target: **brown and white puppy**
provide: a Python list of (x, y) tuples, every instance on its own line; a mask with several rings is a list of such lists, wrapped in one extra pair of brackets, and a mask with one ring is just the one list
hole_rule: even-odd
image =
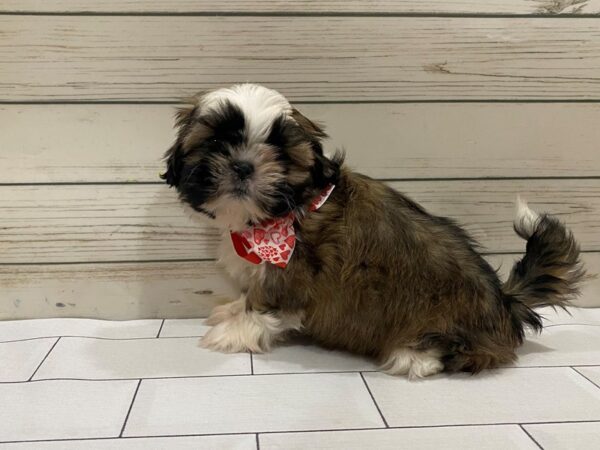
[[(207, 322), (213, 326), (201, 341), (204, 347), (226, 352), (264, 352), (292, 331), (301, 331), (326, 347), (342, 349), (376, 358), (387, 373), (423, 377), (445, 370), (475, 372), (515, 361), (515, 350), (524, 340), (524, 327), (542, 330), (541, 318), (532, 308), (543, 306), (564, 306), (577, 292), (584, 273), (579, 260), (579, 247), (568, 230), (553, 217), (537, 214), (520, 202), (514, 229), (527, 243), (526, 255), (514, 267), (508, 280), (502, 283), (488, 263), (476, 252), (476, 243), (450, 219), (429, 214), (422, 207), (385, 184), (347, 169), (340, 154), (326, 158), (320, 141), (326, 136), (321, 128), (294, 109), (280, 93), (257, 85), (243, 84), (191, 98), (191, 106), (177, 112), (178, 138), (166, 155), (168, 168), (163, 178), (178, 189), (182, 201), (223, 231), (219, 258), (229, 273), (241, 283), (243, 295), (236, 301), (216, 308)], [(268, 263), (254, 265), (236, 255), (229, 234), (293, 212), (297, 244), (288, 266), (284, 269)], [(320, 209), (311, 212), (307, 206), (330, 184), (336, 185), (330, 197)]]

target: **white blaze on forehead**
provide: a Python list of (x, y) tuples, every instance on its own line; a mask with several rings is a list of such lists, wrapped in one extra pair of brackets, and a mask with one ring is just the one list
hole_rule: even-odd
[(273, 121), (283, 114), (287, 115), (291, 114), (292, 108), (286, 98), (277, 91), (253, 84), (241, 84), (226, 88), (219, 89), (206, 94), (202, 99), (200, 105), (201, 115), (211, 110), (217, 110), (227, 101), (239, 107), (243, 113), (245, 121), (245, 131), (249, 141), (263, 141), (268, 137)]

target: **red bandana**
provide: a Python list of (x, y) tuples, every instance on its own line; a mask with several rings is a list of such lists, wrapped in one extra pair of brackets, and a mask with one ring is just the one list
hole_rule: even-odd
[[(241, 257), (254, 264), (260, 264), (265, 261), (282, 268), (286, 267), (294, 250), (296, 239), (296, 234), (293, 224), (296, 217), (291, 213), (284, 217), (266, 220), (241, 232), (230, 232), (235, 251)], [(315, 211), (323, 205), (329, 197), (335, 186), (330, 184), (312, 203), (308, 211)]]

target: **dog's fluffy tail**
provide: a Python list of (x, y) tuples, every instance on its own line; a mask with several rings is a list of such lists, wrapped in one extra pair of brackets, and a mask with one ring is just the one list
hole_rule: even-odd
[(511, 299), (511, 311), (514, 318), (538, 331), (542, 328), (541, 318), (532, 308), (548, 306), (565, 308), (573, 298), (579, 294), (579, 287), (585, 276), (585, 271), (580, 260), (580, 249), (571, 232), (555, 218), (532, 211), (522, 199), (518, 197), (514, 228), (517, 234), (527, 241), (526, 252), (523, 258), (515, 264), (508, 279), (501, 290)]

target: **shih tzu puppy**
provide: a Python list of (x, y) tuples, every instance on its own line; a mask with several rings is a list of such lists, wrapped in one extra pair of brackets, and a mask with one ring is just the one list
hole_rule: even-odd
[(477, 244), (451, 219), (432, 215), (415, 202), (381, 182), (355, 172), (345, 166), (341, 152), (327, 158), (322, 150), (323, 129), (300, 113), (278, 92), (258, 85), (242, 84), (196, 96), (177, 113), (178, 137), (166, 154), (167, 168), (163, 178), (178, 190), (181, 201), (222, 231), (219, 260), (242, 287), (240, 299), (216, 308), (207, 321), (212, 327), (201, 341), (204, 347), (223, 352), (265, 352), (292, 332), (301, 332), (327, 348), (341, 349), (375, 358), (385, 372), (423, 378), (444, 370), (475, 372), (513, 362), (527, 327), (540, 332), (543, 322), (534, 308), (544, 306), (564, 307), (578, 292), (578, 285), (584, 276), (578, 245), (568, 230), (554, 218), (533, 212), (524, 202), (519, 204), (514, 230), (527, 242), (527, 251), (504, 283), (477, 251)]

